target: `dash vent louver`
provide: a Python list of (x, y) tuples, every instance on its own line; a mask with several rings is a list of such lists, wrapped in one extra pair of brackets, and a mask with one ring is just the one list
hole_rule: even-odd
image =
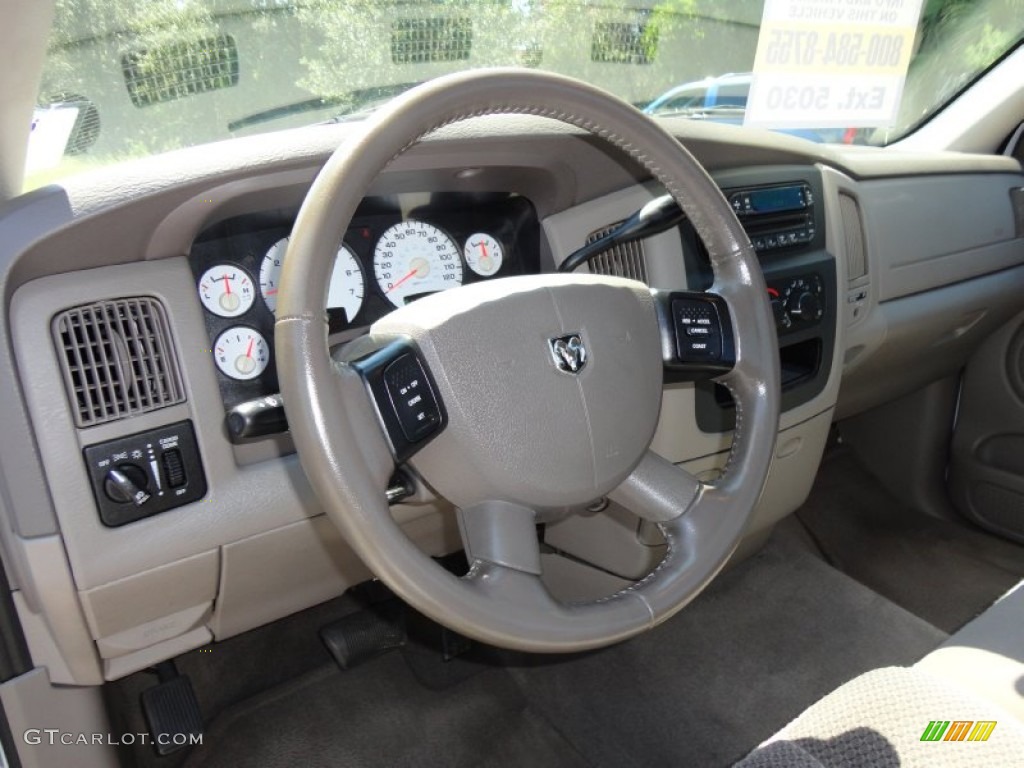
[[(594, 273), (612, 276), (617, 276), (648, 283), (645, 253), (643, 241), (640, 240), (617, 245), (593, 258), (589, 263), (590, 269)], [(622, 224), (619, 222), (591, 233), (586, 239), (587, 245), (597, 240), (618, 228)]]
[(842, 217), (847, 263), (847, 276), (849, 281), (854, 281), (867, 275), (867, 257), (863, 226), (859, 206), (856, 200), (849, 195), (840, 192), (839, 197), (841, 219)]
[(88, 427), (158, 409), (184, 401), (184, 388), (178, 363), (171, 341), (167, 319), (163, 306), (152, 298), (138, 297), (99, 302), (66, 310), (53, 318), (52, 331), (59, 356), (69, 399), (73, 407), (77, 427)]

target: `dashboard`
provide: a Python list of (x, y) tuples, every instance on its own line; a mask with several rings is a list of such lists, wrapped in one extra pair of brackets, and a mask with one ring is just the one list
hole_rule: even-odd
[[(352, 338), (393, 309), (429, 294), (476, 282), (539, 272), (540, 230), (534, 206), (525, 197), (513, 193), (441, 194), (411, 192), (364, 199), (339, 246), (333, 274), (327, 289), (327, 306), (331, 336), (336, 342)], [(189, 264), (194, 274), (221, 393), (226, 407), (278, 392), (273, 346), (273, 327), (277, 293), (289, 236), (297, 209), (234, 216), (202, 231), (190, 249)]]
[[(5, 296), (0, 363), (5, 440), (0, 443), (2, 541), (18, 610), (35, 663), (47, 666), (53, 683), (96, 685), (321, 602), (370, 577), (319, 506), (285, 432), (241, 443), (230, 439), (224, 416), (236, 405), (277, 392), (273, 343), (274, 299), (286, 236), (314, 176), (354, 127), (334, 124), (189, 149), (27, 195), (0, 214), (0, 284)], [(1012, 205), (1024, 183), (1020, 165), (1010, 158), (820, 146), (785, 136), (665, 119), (664, 124), (695, 154), (734, 205), (758, 252), (775, 308), (784, 390), (775, 457), (750, 533), (755, 538), (801, 504), (813, 482), (832, 423), (956, 372), (985, 338), (1019, 311), (1024, 288), (1024, 211)], [(444, 129), (397, 159), (376, 181), (338, 246), (336, 280), (326, 287), (332, 344), (351, 341), (396, 305), (457, 284), (554, 270), (568, 255), (663, 192), (624, 158), (580, 131), (525, 116), (473, 120)], [(711, 386), (666, 382), (653, 450), (704, 480), (714, 480), (728, 463), (734, 417), (726, 395)], [(640, 578), (660, 556), (658, 534), (613, 504), (604, 514), (572, 517), (546, 529), (547, 544), (624, 578)], [(596, 259), (593, 270), (643, 279), (654, 289), (699, 290), (711, 285), (706, 253), (685, 224)], [(391, 507), (393, 519), (422, 550), (440, 556), (461, 547), (454, 509), (427, 489)], [(153, 514), (120, 514), (135, 503), (126, 485), (109, 489), (105, 461), (150, 471), (148, 495), (177, 498)], [(67, 361), (88, 348), (107, 361), (102, 378), (71, 372)], [(167, 366), (132, 380), (132, 362), (151, 362), (157, 353)], [(112, 345), (88, 347), (103, 317)]]

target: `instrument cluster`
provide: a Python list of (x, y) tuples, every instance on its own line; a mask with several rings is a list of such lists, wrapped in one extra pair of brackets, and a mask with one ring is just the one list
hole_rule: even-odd
[[(402, 196), (365, 199), (338, 247), (326, 298), (331, 331), (341, 340), (354, 336), (392, 310), (428, 295), (472, 282), (539, 272), (539, 226), (532, 204), (520, 195), (433, 195), (424, 205), (408, 206)], [(209, 337), (209, 344), (226, 406), (278, 391), (273, 351), (273, 325), (280, 279), (295, 211), (243, 215), (221, 222), (203, 232), (193, 245), (189, 257)]]

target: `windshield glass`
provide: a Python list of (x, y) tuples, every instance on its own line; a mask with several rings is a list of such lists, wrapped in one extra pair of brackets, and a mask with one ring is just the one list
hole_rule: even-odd
[[(791, 0), (789, 28), (769, 27), (772, 0), (356, 0), (59, 0), (31, 135), (25, 188), (39, 186), (77, 171), (194, 144), (324, 121), (358, 119), (407, 88), (448, 72), (485, 66), (520, 66), (561, 72), (603, 87), (647, 112), (740, 125), (750, 124), (754, 108), (775, 110), (766, 125), (815, 141), (884, 144), (901, 136), (932, 114), (1021, 41), (1024, 22), (1023, 0)], [(818, 87), (784, 87), (788, 79), (802, 84), (813, 69), (858, 71), (876, 64), (892, 66), (894, 103), (885, 124), (842, 116), (823, 120), (807, 111), (812, 105), (823, 113), (845, 106)], [(901, 7), (910, 21), (903, 38), (869, 33), (877, 27), (864, 26), (846, 33), (820, 26), (840, 12), (869, 14), (869, 6)], [(754, 98), (762, 67), (779, 83)], [(851, 90), (848, 102), (866, 102), (871, 90)]]

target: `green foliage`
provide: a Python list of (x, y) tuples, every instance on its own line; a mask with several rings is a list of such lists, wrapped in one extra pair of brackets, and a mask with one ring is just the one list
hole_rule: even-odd
[[(419, 44), (424, 48), (415, 74), (418, 81), (469, 67), (524, 66), (552, 69), (600, 84), (608, 75), (608, 67), (647, 63), (672, 51), (662, 51), (658, 45), (674, 35), (696, 40), (700, 32), (695, 22), (697, 0), (666, 0), (646, 9), (625, 4), (574, 0), (468, 2), (464, 0), (440, 0), (415, 6), (418, 10), (410, 13), (421, 18), (451, 18), (471, 22), (467, 28), (450, 26), (451, 39), (446, 42), (440, 28), (401, 26), (393, 0), (304, 0), (293, 10), (301, 26), (319, 37), (301, 62), (305, 70), (299, 82), (312, 93), (342, 100), (379, 82), (380, 74), (405, 61), (403, 52)], [(667, 84), (632, 66), (628, 75), (637, 81), (636, 91), (652, 96)], [(607, 39), (594, 42), (595, 30), (604, 24)]]
[(182, 42), (210, 38), (216, 35), (216, 26), (210, 8), (200, 0), (116, 0), (56, 0), (55, 19), (43, 79), (42, 94), (44, 98), (57, 93), (77, 93), (84, 90), (91, 74), (89, 56), (111, 52), (119, 59), (126, 54), (132, 54), (134, 65), (141, 77), (152, 76), (157, 70), (162, 55)]
[[(288, 116), (290, 124), (323, 119), (331, 108), (341, 112), (370, 108), (413, 83), (469, 67), (526, 66), (561, 72), (604, 87), (641, 106), (672, 86), (711, 75), (750, 69), (762, 3), (737, 0), (56, 0), (56, 17), (40, 95), (41, 103), (86, 97), (99, 106), (102, 151), (113, 158), (128, 153), (140, 155), (229, 136), (239, 118), (304, 102), (323, 105), (318, 111)], [(901, 125), (912, 125), (1005, 51), (1021, 36), (1024, 0), (927, 0), (901, 111)], [(225, 40), (226, 33), (237, 36), (236, 70)], [(271, 130), (281, 123), (256, 123), (250, 130)]]
[(1024, 0), (926, 0), (917, 42), (917, 52), (911, 63), (895, 133), (902, 133), (934, 112), (1019, 41), (1024, 33)]

